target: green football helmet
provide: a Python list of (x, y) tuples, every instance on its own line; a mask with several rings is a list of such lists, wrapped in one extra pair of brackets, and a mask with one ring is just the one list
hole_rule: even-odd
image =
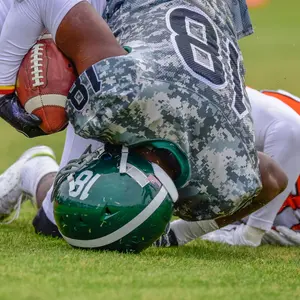
[(126, 252), (139, 252), (148, 247), (162, 235), (173, 214), (173, 203), (177, 201), (178, 192), (171, 178), (157, 165), (148, 161), (125, 147), (115, 147), (108, 150), (103, 147), (90, 154), (86, 154), (76, 160), (70, 161), (68, 165), (59, 172), (55, 180), (52, 198), (54, 202), (54, 217), (59, 230), (64, 239), (72, 246), (82, 248), (90, 248)]

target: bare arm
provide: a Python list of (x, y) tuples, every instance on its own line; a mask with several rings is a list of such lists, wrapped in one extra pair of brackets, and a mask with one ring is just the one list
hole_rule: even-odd
[(0, 95), (13, 92), (17, 73), (23, 58), (36, 41), (44, 28), (46, 27), (56, 41), (61, 50), (73, 60), (80, 73), (96, 61), (110, 56), (126, 54), (124, 50), (119, 46), (110, 30), (100, 15), (87, 1), (77, 0), (27, 0), (25, 1), (15, 1), (8, 14), (5, 21), (0, 38)]
[(265, 205), (283, 191), (284, 191), (288, 183), (288, 179), (286, 175), (280, 167), (275, 161), (265, 154), (261, 152), (258, 152), (260, 162), (259, 166), (261, 175), (262, 185), (262, 189), (259, 195), (255, 198), (253, 200), (251, 204), (232, 215), (230, 215), (216, 219), (216, 221), (219, 227), (223, 227), (241, 219)]
[(56, 34), (56, 43), (63, 53), (73, 61), (79, 74), (95, 63), (106, 58), (116, 56), (125, 55), (127, 52), (119, 45), (110, 29), (102, 18), (97, 13), (89, 3), (85, 2), (80, 2), (70, 10), (61, 23)]

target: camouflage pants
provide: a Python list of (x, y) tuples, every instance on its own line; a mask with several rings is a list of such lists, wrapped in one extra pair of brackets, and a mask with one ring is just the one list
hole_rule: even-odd
[(108, 58), (95, 64), (80, 76), (70, 93), (67, 103), (67, 110), (70, 121), (80, 136), (117, 144), (135, 145), (142, 143), (160, 140), (168, 141), (176, 145), (187, 157), (190, 170), (190, 177), (178, 186), (180, 190), (180, 200), (175, 208), (175, 213), (186, 220), (199, 220), (216, 218), (225, 214), (230, 214), (249, 203), (259, 191), (261, 186), (251, 118), (249, 114), (249, 104), (244, 85), (242, 61), (231, 19), (231, 13), (225, 1), (217, 0), (200, 0), (196, 6), (185, 0), (163, 1), (151, 1), (129, 0), (119, 2), (119, 6), (108, 5), (107, 22), (121, 44), (129, 47), (133, 50), (126, 56)]

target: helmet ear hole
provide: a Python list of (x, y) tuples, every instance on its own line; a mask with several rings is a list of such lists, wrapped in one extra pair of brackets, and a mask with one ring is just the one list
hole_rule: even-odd
[(105, 209), (105, 213), (109, 215), (113, 214), (112, 213), (108, 207), (106, 205)]

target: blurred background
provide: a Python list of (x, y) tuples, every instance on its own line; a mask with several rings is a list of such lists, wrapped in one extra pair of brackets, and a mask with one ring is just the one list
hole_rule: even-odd
[[(300, 84), (299, 79), (300, 57), (299, 53), (300, 43), (300, 0), (248, 0), (253, 24), (255, 30), (255, 34), (241, 40), (240, 44), (244, 57), (247, 75), (246, 80), (247, 85), (257, 89), (284, 89), (297, 95), (300, 96)], [(34, 145), (45, 144), (53, 148), (57, 154), (57, 158), (60, 159), (61, 154), (64, 142), (64, 133), (55, 134), (47, 137), (32, 139), (27, 139), (0, 120), (0, 133), (2, 140), (0, 147), (0, 173), (17, 159), (25, 149)]]
[(244, 58), (247, 73), (246, 78), (247, 85), (259, 89), (285, 89), (293, 93), (300, 95), (299, 69), (300, 65), (300, 57), (299, 53), (300, 41), (300, 12), (300, 1), (296, 0), (248, 0), (253, 25), (255, 32), (252, 36), (247, 37), (241, 40), (240, 44)]

